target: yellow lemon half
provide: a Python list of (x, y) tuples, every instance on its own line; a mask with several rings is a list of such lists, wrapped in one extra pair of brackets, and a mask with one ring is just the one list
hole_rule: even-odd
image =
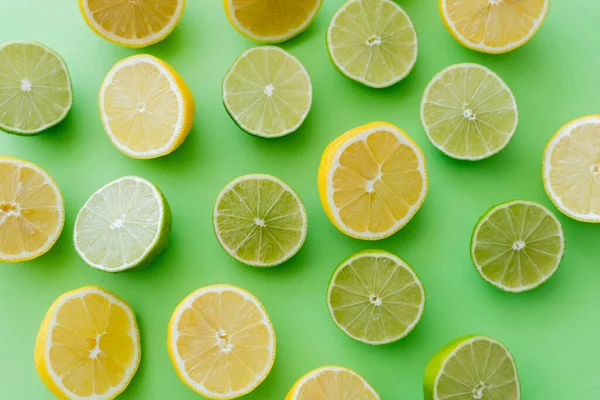
[[(380, 400), (380, 397), (367, 381), (357, 373), (347, 368), (330, 366), (326, 366), (315, 369), (301, 378), (295, 383), (284, 400), (348, 400), (352, 399), (361, 400)], [(350, 393), (352, 397), (348, 397)]]

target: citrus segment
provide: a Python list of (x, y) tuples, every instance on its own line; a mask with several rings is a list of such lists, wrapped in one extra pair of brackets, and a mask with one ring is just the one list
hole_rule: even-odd
[(285, 400), (380, 400), (379, 396), (366, 380), (361, 376), (355, 372), (347, 368), (341, 367), (320, 367), (310, 372), (298, 380), (287, 395)]

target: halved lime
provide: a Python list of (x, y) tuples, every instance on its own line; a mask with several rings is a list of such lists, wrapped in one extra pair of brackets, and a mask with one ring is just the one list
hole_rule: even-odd
[(516, 365), (512, 356), (507, 348), (501, 343), (491, 338), (484, 336), (467, 336), (455, 340), (444, 347), (430, 361), (426, 369), (424, 377), (424, 400), (520, 400), (520, 385)]
[(345, 333), (353, 339), (369, 344), (384, 344), (396, 341), (408, 335), (420, 320), (424, 311), (425, 293), (422, 283), (410, 266), (397, 256), (381, 250), (364, 250), (343, 261), (334, 272), (329, 284), (327, 295), (327, 301), (330, 314), (335, 324)]
[(236, 124), (246, 132), (261, 137), (270, 138), (281, 137), (297, 130), (306, 118), (310, 109), (312, 101), (312, 85), (307, 71), (297, 58), (277, 47), (269, 46), (262, 46), (249, 49), (236, 60), (224, 78), (222, 89), (223, 101), (225, 108)]
[(480, 160), (496, 154), (506, 146), (515, 132), (518, 122), (518, 113), (515, 99), (511, 91), (501, 78), (489, 69), (477, 64), (457, 64), (446, 68), (434, 77), (425, 90), (421, 105), (421, 119), (428, 137), (434, 146), (450, 157), (466, 160)]
[(73, 101), (70, 76), (64, 61), (58, 54), (49, 48), (37, 42), (17, 41), (0, 44), (0, 128), (8, 132), (23, 135), (33, 135), (57, 124), (65, 118), (71, 107)]
[(390, 0), (349, 0), (341, 7), (334, 16), (329, 26), (326, 37), (328, 49), (332, 60), (338, 69), (346, 76), (365, 85), (376, 88), (381, 88), (391, 86), (401, 80), (409, 74), (415, 64), (417, 56), (417, 35), (411, 20), (404, 10), (394, 2)]
[(471, 251), (472, 260), (479, 274), (488, 282), (504, 291), (517, 293), (533, 289), (539, 286), (551, 277), (557, 269), (562, 258), (564, 250), (564, 236), (560, 222), (547, 208), (537, 203), (526, 201), (512, 201), (495, 206), (483, 215), (475, 228), (472, 236)]
[(239, 177), (227, 185), (219, 194), (214, 208), (213, 219), (215, 233), (221, 245), (232, 257), (245, 264), (257, 267), (272, 267), (285, 262), (299, 251), (305, 240), (307, 232), (307, 219), (304, 207), (299, 197), (290, 187), (280, 180), (270, 175), (255, 174)]
[(133, 176), (126, 176), (111, 182), (101, 188), (90, 197), (79, 212), (75, 223), (74, 234), (75, 248), (84, 261), (93, 267), (104, 271), (115, 272), (147, 265), (165, 250), (171, 229), (171, 212), (165, 197), (155, 185), (145, 179)]

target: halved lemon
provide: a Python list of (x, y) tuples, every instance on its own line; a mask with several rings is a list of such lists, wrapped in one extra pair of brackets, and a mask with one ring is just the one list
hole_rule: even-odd
[(470, 49), (486, 53), (495, 54), (508, 52), (523, 45), (531, 39), (541, 26), (546, 16), (550, 0), (440, 0), (439, 4), (443, 21), (450, 32), (458, 42)]
[(0, 261), (9, 262), (17, 262), (33, 259), (47, 252), (54, 244), (62, 232), (65, 217), (63, 197), (57, 185), (48, 173), (36, 165), (27, 161), (9, 157), (3, 156), (0, 159)]
[(43, 382), (54, 395), (61, 399), (84, 400), (107, 400), (116, 398), (128, 385), (137, 370), (140, 360), (140, 337), (134, 312), (127, 303), (113, 294), (99, 287), (88, 286), (62, 294), (52, 305), (42, 323), (37, 337), (34, 356), (36, 368)]
[(186, 385), (199, 394), (210, 399), (233, 399), (248, 393), (255, 389), (269, 374), (275, 359), (275, 333), (267, 312), (259, 301), (253, 295), (238, 287), (227, 285), (215, 285), (199, 289), (188, 296), (177, 306), (170, 320), (168, 330), (168, 350), (173, 364), (178, 375)]
[(332, 223), (342, 232), (351, 237), (368, 240), (377, 240), (391, 236), (409, 222), (421, 206), (426, 196), (428, 185), (425, 158), (420, 148), (405, 132), (390, 123), (382, 122), (374, 122), (353, 129), (340, 136), (328, 145), (323, 154), (318, 175), (318, 183), (320, 198), (325, 211)]
[(263, 43), (278, 43), (288, 40), (304, 31), (313, 21), (322, 4), (323, 0), (223, 0), (226, 13), (229, 20), (236, 30), (249, 39)]
[(306, 374), (295, 383), (284, 400), (380, 400), (380, 396), (364, 378), (353, 370), (347, 368), (334, 366), (324, 366), (316, 369)]
[(131, 157), (143, 159), (156, 158), (170, 153), (179, 147), (188, 135), (194, 119), (195, 105), (193, 96), (187, 85), (172, 67), (165, 62), (150, 55), (135, 55), (117, 62), (107, 75), (100, 89), (99, 96), (100, 113), (104, 127), (110, 139), (118, 150)]
[(161, 41), (173, 31), (181, 18), (185, 7), (185, 0), (79, 0), (80, 9), (86, 22), (95, 33), (113, 43), (128, 47), (137, 48), (144, 47)]

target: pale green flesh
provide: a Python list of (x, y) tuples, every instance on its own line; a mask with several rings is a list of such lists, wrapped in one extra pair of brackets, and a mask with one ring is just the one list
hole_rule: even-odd
[(338, 326), (353, 338), (366, 342), (377, 343), (386, 343), (400, 339), (410, 332), (421, 317), (424, 303), (424, 292), (418, 278), (403, 264), (382, 254), (365, 253), (341, 265), (332, 278), (328, 295), (328, 303), (332, 317)]
[(408, 16), (395, 4), (388, 0), (353, 0), (345, 6), (344, 10), (339, 12), (333, 19), (328, 32), (328, 45), (331, 56), (338, 67), (351, 78), (371, 86), (380, 87), (388, 86), (398, 81), (407, 75), (413, 67), (417, 54), (417, 43), (416, 32)]
[(230, 114), (244, 131), (261, 136), (272, 137), (282, 136), (297, 129), (307, 116), (312, 100), (312, 89), (310, 80), (304, 68), (297, 59), (280, 49), (272, 47), (258, 47), (247, 52), (237, 60), (225, 78), (223, 85), (223, 101)]
[(9, 131), (24, 134), (33, 134), (54, 125), (62, 120), (70, 108), (72, 101), (69, 76), (64, 64), (57, 54), (39, 44), (24, 42), (16, 42), (7, 44), (0, 48), (0, 127)]
[(555, 271), (562, 257), (564, 246), (564, 240), (561, 226), (553, 215), (546, 209), (533, 203), (525, 202), (512, 202), (494, 209), (481, 221), (473, 239), (472, 250), (473, 261), (484, 278), (502, 289), (510, 291), (520, 291), (536, 287), (550, 277)]
[(433, 79), (424, 96), (422, 107), (422, 119), (428, 135), (433, 144), (448, 155), (456, 158), (476, 160), (490, 156), (504, 148), (514, 133), (518, 120), (518, 115), (512, 93), (499, 78), (488, 70), (473, 64), (463, 64), (446, 69)]
[(256, 266), (272, 266), (280, 264), (295, 254), (303, 244), (306, 234), (306, 218), (304, 209), (298, 198), (287, 188), (277, 181), (263, 178), (250, 178), (240, 180), (227, 188), (216, 204), (214, 217), (215, 231), (219, 240), (228, 253), (243, 263)]

